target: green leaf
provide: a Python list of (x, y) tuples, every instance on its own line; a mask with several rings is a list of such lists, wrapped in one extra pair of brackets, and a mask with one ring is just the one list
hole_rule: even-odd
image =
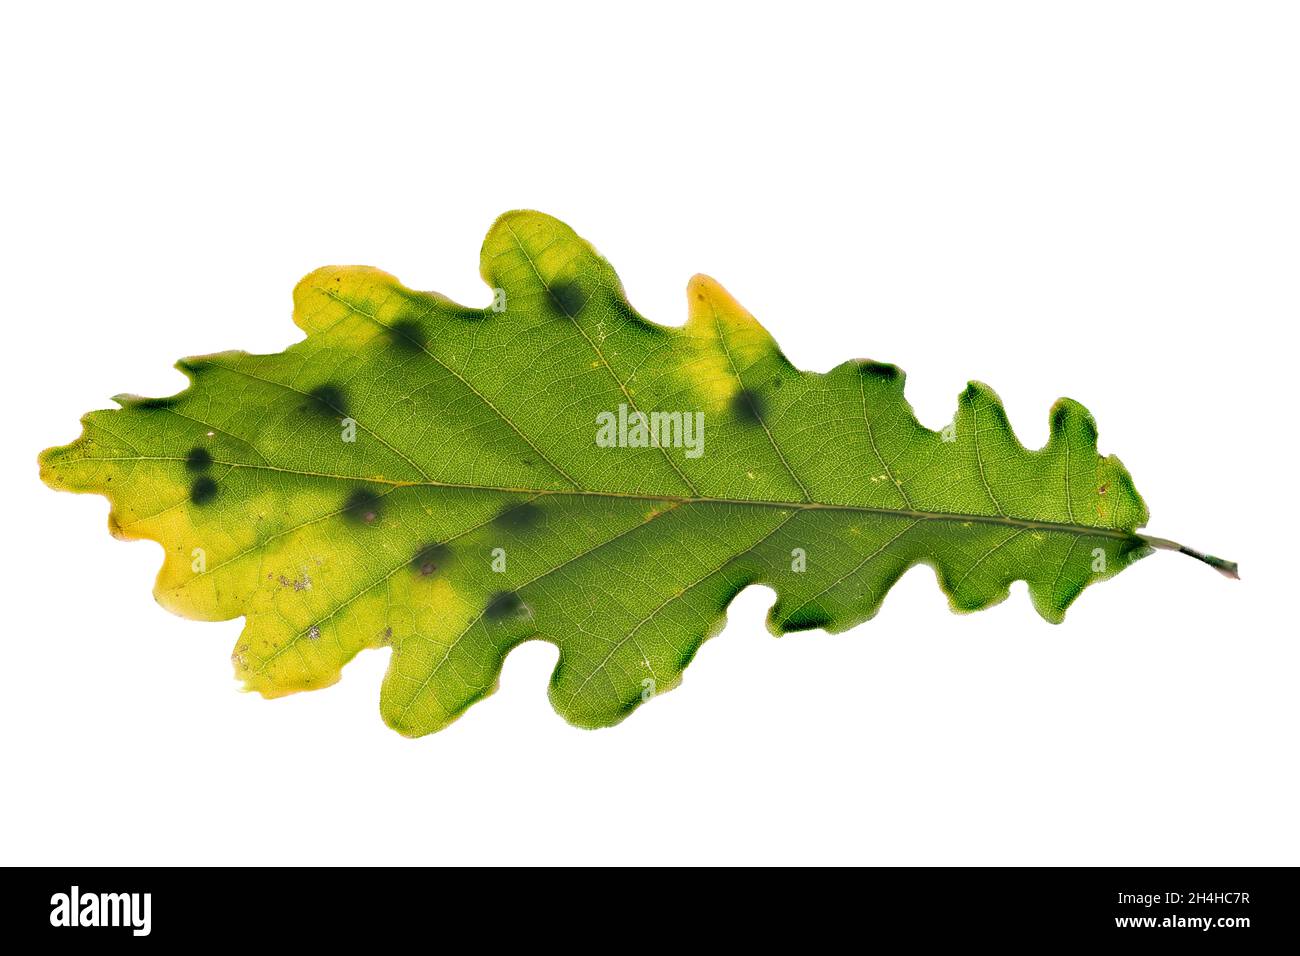
[(1097, 454), (1095, 421), (1079, 403), (1063, 398), (1050, 409), (1050, 441), (1036, 452), (1020, 446), (995, 392), (976, 382), (962, 391), (953, 423), (937, 433), (920, 425), (904, 396), (904, 374), (893, 365), (851, 360), (822, 375), (793, 368), (764, 329), (713, 280), (697, 275), (688, 286), (689, 320), (680, 328), (652, 325), (632, 309), (610, 264), (563, 223), (536, 212), (511, 212), (494, 223), (481, 252), (481, 273), (495, 293), (491, 306), (475, 309), (410, 289), (371, 267), (326, 268), (310, 274), (294, 290), (294, 319), (308, 337), (277, 355), (224, 353), (178, 362), (192, 384), (171, 399), (118, 398), (121, 409), (89, 413), (79, 440), (41, 455), (42, 478), (56, 488), (107, 495), (115, 535), (159, 541), (167, 552), (154, 595), (177, 614), (207, 620), (247, 618), (232, 659), (244, 685), (269, 697), (332, 684), (350, 658), (367, 647), (393, 647), (380, 705), (386, 722), (408, 736), (439, 730), (495, 687), (505, 654), (525, 639), (546, 639), (560, 648), (549, 697), (573, 724), (612, 725), (649, 698), (674, 686), (703, 641), (721, 629), (730, 599), (751, 583), (769, 584), (779, 595), (768, 616), (773, 634), (817, 628), (839, 632), (873, 617), (894, 581), (916, 563), (931, 565), (954, 611), (974, 611), (1004, 600), (1012, 580), (1025, 580), (1038, 613), (1056, 623), (1086, 585), (1121, 571), (1156, 548), (1182, 550), (1235, 577), (1235, 565), (1140, 533), (1148, 512), (1120, 460)]

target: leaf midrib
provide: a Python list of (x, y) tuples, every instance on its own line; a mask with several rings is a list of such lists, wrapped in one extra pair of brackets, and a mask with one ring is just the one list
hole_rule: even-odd
[[(691, 496), (637, 492), (602, 491), (586, 489), (548, 489), (446, 482), (430, 480), (416, 481), (336, 474), (214, 459), (213, 463), (241, 469), (272, 471), (296, 476), (403, 487), (430, 487), (498, 494), (608, 498), (679, 504), (712, 504), (760, 507), (799, 511), (840, 511), (906, 519), (928, 520), (963, 524), (969, 523), (1126, 540), (1146, 540), (1145, 536), (1133, 531), (1059, 522), (1051, 522), (1000, 515), (987, 515), (957, 512), (942, 512), (811, 501), (789, 501), (695, 495)], [(139, 456), (87, 457), (87, 461), (162, 461), (185, 462), (185, 458), (177, 456)]]

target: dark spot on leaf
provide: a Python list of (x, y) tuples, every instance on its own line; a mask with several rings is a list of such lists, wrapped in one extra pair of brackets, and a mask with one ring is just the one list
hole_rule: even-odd
[(309, 408), (320, 414), (332, 417), (348, 417), (346, 394), (338, 385), (326, 383), (311, 390), (308, 394), (310, 400)]
[(897, 380), (902, 372), (896, 365), (867, 360), (861, 363), (859, 367), (860, 372), (864, 377), (887, 382)]
[(190, 488), (189, 496), (192, 503), (196, 505), (204, 505), (215, 498), (218, 488), (217, 483), (211, 478), (207, 476), (200, 476), (194, 480)]
[(525, 531), (536, 527), (540, 522), (543, 516), (542, 509), (529, 501), (521, 504), (507, 507), (496, 517), (495, 522), (500, 526), (515, 531)]
[(781, 622), (782, 629), (788, 633), (825, 628), (831, 623), (832, 618), (828, 613), (820, 609), (807, 608), (797, 610)]
[(450, 549), (443, 545), (435, 543), (431, 543), (419, 549), (412, 560), (412, 568), (422, 577), (431, 577), (445, 566), (450, 556)]
[(176, 397), (169, 397), (167, 398), (144, 398), (137, 400), (134, 404), (134, 408), (145, 410), (157, 410), (170, 408), (176, 404)]
[(412, 319), (404, 319), (393, 323), (389, 328), (389, 336), (393, 344), (401, 350), (414, 352), (424, 350), (426, 342), (424, 333), (418, 322)]
[(343, 511), (346, 518), (350, 521), (368, 525), (372, 524), (378, 519), (380, 511), (380, 496), (367, 488), (358, 488), (352, 492), (345, 503)]
[(559, 310), (569, 317), (575, 317), (579, 314), (586, 303), (586, 297), (576, 282), (565, 280), (559, 280), (552, 284), (548, 290), (552, 301)]
[(515, 592), (507, 591), (496, 592), (488, 601), (485, 610), (485, 616), (491, 620), (498, 621), (519, 614), (525, 609), (525, 605)]
[(765, 404), (761, 396), (751, 390), (742, 388), (731, 399), (730, 406), (732, 413), (742, 421), (752, 424), (761, 423), (765, 409)]
[(1063, 430), (1064, 428), (1067, 416), (1067, 410), (1065, 406), (1059, 406), (1053, 413), (1051, 421), (1051, 429), (1055, 432)]
[(196, 446), (187, 453), (185, 460), (185, 466), (187, 471), (194, 472), (201, 472), (206, 470), (212, 465), (213, 461), (211, 454), (204, 448), (200, 446)]

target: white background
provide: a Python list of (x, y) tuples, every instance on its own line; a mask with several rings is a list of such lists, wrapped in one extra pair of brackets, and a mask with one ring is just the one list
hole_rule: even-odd
[[(1300, 212), (1296, 14), (1284, 4), (1045, 4), (517, 5), (473, 6), (309, 5), (11, 5), (0, 30), (3, 105), (4, 599), (0, 688), (0, 859), (5, 863), (571, 863), (1298, 864), (1295, 386)], [(161, 549), (109, 538), (103, 498), (52, 493), (37, 481), (36, 452), (77, 437), (79, 416), (120, 391), (166, 396), (184, 385), (175, 358), (230, 348), (275, 352), (297, 338), (288, 295), (299, 276), (324, 263), (369, 263), (475, 306), (490, 298), (477, 273), (478, 244), (495, 215), (517, 206), (546, 210), (572, 224), (617, 266), (635, 306), (661, 323), (683, 322), (688, 276), (709, 272), (765, 323), (798, 366), (822, 371), (852, 356), (900, 363), (921, 421), (941, 427), (970, 377), (996, 387), (1027, 446), (1046, 441), (1048, 406), (1061, 394), (1082, 400), (1099, 420), (1103, 451), (1121, 454), (1153, 511), (1149, 530), (1241, 561), (1241, 583), (1166, 552), (1085, 593), (1059, 628), (1040, 621), (1020, 584), (997, 609), (954, 617), (927, 568), (909, 571), (874, 621), (836, 638), (816, 632), (773, 641), (761, 624), (772, 593), (755, 587), (735, 601), (726, 632), (703, 648), (682, 685), (613, 729), (587, 733), (564, 724), (545, 699), (555, 648), (530, 643), (508, 657), (500, 691), (442, 733), (411, 742), (384, 727), (376, 703), (388, 652), (366, 651), (333, 689), (270, 702), (237, 691), (228, 657), (241, 623), (199, 624), (167, 615), (149, 596)]]

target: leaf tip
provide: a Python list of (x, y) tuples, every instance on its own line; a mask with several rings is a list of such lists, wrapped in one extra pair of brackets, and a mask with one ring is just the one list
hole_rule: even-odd
[(703, 273), (697, 273), (688, 280), (687, 287), (687, 295), (692, 302), (704, 302), (713, 294), (723, 290), (719, 282), (708, 275)]

